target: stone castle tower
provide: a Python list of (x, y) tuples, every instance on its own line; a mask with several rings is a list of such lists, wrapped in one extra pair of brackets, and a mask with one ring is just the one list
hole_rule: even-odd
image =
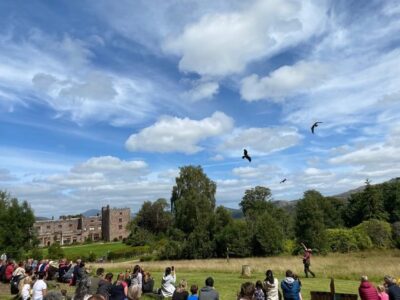
[(106, 207), (102, 207), (101, 211), (102, 233), (102, 240), (107, 241), (121, 240), (129, 236), (129, 231), (127, 230), (127, 226), (131, 219), (131, 213), (129, 208), (111, 208), (108, 204)]

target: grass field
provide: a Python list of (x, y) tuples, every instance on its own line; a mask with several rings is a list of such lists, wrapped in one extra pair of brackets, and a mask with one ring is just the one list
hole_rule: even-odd
[[(98, 257), (106, 256), (108, 251), (112, 251), (126, 249), (130, 249), (131, 247), (121, 242), (112, 242), (110, 243), (96, 243), (80, 245), (68, 246), (62, 247), (64, 251), (66, 257), (74, 257), (80, 255), (84, 256), (88, 256), (90, 253), (94, 253)], [(43, 249), (43, 253), (46, 258), (47, 255), (47, 248)]]
[[(284, 256), (261, 258), (232, 259), (228, 262), (223, 259), (168, 261), (156, 261), (139, 263), (143, 268), (151, 272), (155, 280), (155, 287), (159, 288), (163, 270), (168, 266), (174, 265), (177, 271), (177, 280), (186, 279), (190, 285), (195, 283), (200, 287), (204, 285), (205, 278), (211, 275), (214, 279), (216, 288), (220, 293), (220, 300), (235, 300), (241, 284), (246, 281), (263, 280), (266, 269), (272, 269), (279, 280), (283, 279), (285, 270), (290, 268), (300, 276), (302, 283), (302, 294), (304, 300), (310, 299), (310, 291), (329, 291), (330, 277), (335, 277), (336, 293), (353, 293), (357, 294), (360, 276), (366, 274), (375, 284), (382, 283), (384, 274), (389, 274), (398, 278), (400, 274), (398, 267), (400, 263), (400, 251), (396, 250), (384, 251), (361, 252), (346, 254), (330, 254), (326, 256), (313, 256), (311, 269), (317, 274), (317, 278), (302, 278), (303, 271), (300, 257), (290, 256)], [(135, 261), (114, 263), (90, 264), (93, 270), (99, 267), (105, 268), (107, 272), (113, 272), (116, 277), (117, 272), (122, 272), (128, 268), (132, 269)], [(251, 266), (253, 276), (249, 279), (240, 278), (241, 267), (246, 264)], [(0, 285), (0, 300), (10, 299), (8, 286)], [(69, 295), (73, 295), (73, 289), (68, 287)], [(142, 297), (146, 300), (151, 299)]]

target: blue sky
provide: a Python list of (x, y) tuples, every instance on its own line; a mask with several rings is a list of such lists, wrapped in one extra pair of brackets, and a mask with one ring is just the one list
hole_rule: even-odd
[[(260, 185), (272, 189), (273, 198), (289, 200), (300, 198), (306, 189), (316, 189), (328, 196), (362, 185), (367, 177), (375, 184), (400, 175), (400, 4), (396, 1), (301, 1), (279, 0), (225, 1), (120, 1), (116, 4), (112, 1), (1, 1), (0, 10), (0, 188), (23, 200), (29, 200), (37, 215), (46, 216), (74, 213), (108, 204), (118, 207), (127, 206), (136, 212), (143, 202), (161, 197), (169, 199), (179, 167), (190, 164), (202, 166), (209, 177), (217, 183), (217, 203), (237, 208), (245, 189)], [(241, 158), (243, 147), (254, 157), (251, 164)], [(312, 136), (310, 126), (316, 121), (323, 121)], [(278, 183), (287, 177), (285, 185)]]

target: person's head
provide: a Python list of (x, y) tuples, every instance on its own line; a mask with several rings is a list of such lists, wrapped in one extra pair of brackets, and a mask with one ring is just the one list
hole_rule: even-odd
[(81, 261), (79, 265), (80, 269), (81, 268), (85, 267), (85, 262), (83, 261)]
[(61, 292), (57, 291), (49, 291), (43, 298), (43, 300), (62, 300), (63, 298), (63, 294), (62, 296)]
[(144, 281), (148, 282), (146, 281), (148, 280), (152, 277), (151, 276), (150, 272), (146, 271), (144, 273), (143, 279), (144, 277)]
[(259, 279), (256, 283), (255, 287), (258, 289), (262, 289), (263, 287), (263, 285), (261, 281)]
[(385, 287), (382, 285), (378, 285), (377, 288), (378, 292), (380, 293), (385, 292)]
[(394, 283), (393, 282), (394, 280), (392, 276), (386, 275), (384, 277), (384, 281), (386, 285), (390, 285)]
[(180, 280), (179, 287), (181, 289), (186, 289), (187, 287), (187, 281), (185, 279), (181, 279), (183, 280)]
[(125, 278), (125, 274), (123, 273), (119, 273), (117, 279), (117, 281), (124, 281)]
[(286, 273), (286, 277), (291, 277), (292, 279), (294, 275), (292, 271), (291, 270), (287, 270)]
[(274, 283), (274, 278), (272, 270), (267, 270), (266, 273), (266, 281), (267, 281), (272, 284)]
[(135, 265), (133, 269), (133, 274), (137, 274), (142, 271), (141, 270), (141, 269), (139, 265)]
[(43, 280), (45, 276), (45, 272), (39, 272), (38, 275), (38, 279), (42, 280), (42, 278)]
[(312, 252), (312, 249), (310, 248), (307, 249), (308, 252)]
[(106, 299), (103, 295), (99, 294), (95, 294), (91, 296), (89, 296), (91, 297), (87, 299), (89, 300), (106, 300)]
[(79, 264), (83, 261), (82, 260), (78, 258), (76, 261), (76, 264), (79, 265), (81, 265)]
[(362, 277), (361, 275), (361, 282), (365, 282), (369, 280), (368, 279), (367, 275), (363, 275)]
[(113, 274), (111, 273), (107, 273), (105, 276), (105, 280), (110, 281), (108, 282), (112, 282)]
[(96, 271), (96, 275), (100, 277), (103, 276), (105, 271), (104, 268), (98, 268)]
[(195, 285), (191, 285), (190, 291), (192, 295), (196, 295), (198, 291), (198, 286), (194, 284)]
[(208, 277), (205, 281), (205, 285), (211, 287), (215, 286), (214, 285), (214, 281), (212, 277)]
[(19, 267), (23, 267), (24, 265), (24, 264), (21, 260), (18, 264)]
[(170, 275), (172, 271), (171, 268), (172, 267), (167, 267), (165, 270), (165, 276), (166, 276)]
[(251, 299), (253, 299), (253, 297), (255, 290), (255, 285), (251, 282), (246, 282), (241, 285), (240, 296), (244, 298)]

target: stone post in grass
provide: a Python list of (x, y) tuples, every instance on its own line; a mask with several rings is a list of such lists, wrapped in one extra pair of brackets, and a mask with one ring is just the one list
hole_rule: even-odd
[(247, 278), (251, 277), (251, 269), (250, 265), (242, 265), (242, 269), (241, 276)]

